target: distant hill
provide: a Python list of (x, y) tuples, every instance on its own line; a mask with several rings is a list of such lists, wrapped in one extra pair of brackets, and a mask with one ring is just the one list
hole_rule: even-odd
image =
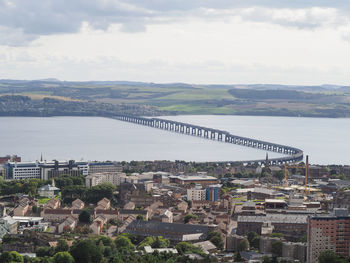
[[(68, 111), (53, 110), (62, 114), (81, 112), (81, 114), (95, 114), (84, 107), (89, 103), (102, 112), (107, 112), (99, 108), (98, 104), (103, 104), (103, 109), (116, 107), (118, 109), (126, 107), (133, 114), (139, 114), (147, 109), (153, 109), (145, 112), (149, 115), (160, 114), (221, 114), (244, 115), (275, 116), (339, 117), (350, 117), (350, 86), (342, 86), (327, 84), (316, 86), (307, 86), (264, 84), (234, 84), (230, 85), (212, 84), (160, 83), (124, 81), (63, 81), (53, 78), (36, 80), (12, 80), (6, 79), (0, 80), (0, 96), (13, 95), (29, 96), (32, 100), (31, 105), (41, 105), (35, 101), (47, 98), (62, 100), (72, 108)], [(6, 114), (6, 107), (2, 107), (2, 115)], [(75, 106), (84, 109), (83, 111), (74, 109)], [(78, 102), (87, 104), (82, 106)]]

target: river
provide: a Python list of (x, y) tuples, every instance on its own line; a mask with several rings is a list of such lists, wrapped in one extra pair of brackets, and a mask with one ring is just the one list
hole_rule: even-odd
[[(166, 160), (207, 161), (234, 161), (265, 158), (265, 151), (219, 142), (138, 125), (105, 118), (93, 117), (51, 117), (47, 118), (27, 117), (0, 117), (0, 155), (15, 154), (20, 155), (25, 162), (40, 159), (41, 153), (46, 160), (56, 159), (61, 160), (71, 159), (82, 160), (114, 160), (118, 161), (145, 160)], [(161, 117), (175, 120), (228, 131), (234, 134), (292, 146), (302, 149), (310, 158), (310, 163), (317, 164), (350, 164), (349, 150), (350, 146), (350, 119), (306, 118), (280, 117), (234, 116), (203, 116), (171, 116)], [(275, 153), (269, 153), (270, 157), (280, 156)]]

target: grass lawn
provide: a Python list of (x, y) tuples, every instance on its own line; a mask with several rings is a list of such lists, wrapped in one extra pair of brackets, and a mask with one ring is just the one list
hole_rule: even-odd
[(38, 197), (38, 203), (40, 204), (44, 204), (48, 202), (51, 198), (42, 197)]

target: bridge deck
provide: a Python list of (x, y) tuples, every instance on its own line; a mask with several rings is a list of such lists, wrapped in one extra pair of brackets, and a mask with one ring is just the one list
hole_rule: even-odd
[[(117, 115), (111, 118), (119, 120), (133, 123), (147, 126), (155, 128), (177, 132), (182, 134), (191, 135), (207, 139), (211, 139), (239, 145), (283, 154), (287, 156), (274, 158), (273, 158), (268, 161), (272, 164), (279, 164), (293, 162), (298, 162), (303, 160), (303, 150), (293, 147), (250, 138), (231, 134), (227, 131), (205, 127), (181, 122), (158, 118), (148, 118), (135, 116), (121, 115)], [(267, 160), (259, 159), (261, 160), (254, 160), (244, 161), (242, 162), (255, 163), (263, 163)]]

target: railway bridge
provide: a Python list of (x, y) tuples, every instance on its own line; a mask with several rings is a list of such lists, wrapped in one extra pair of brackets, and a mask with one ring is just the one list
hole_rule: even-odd
[[(181, 122), (158, 118), (148, 118), (136, 116), (122, 115), (116, 115), (111, 118), (119, 120), (160, 129), (203, 138), (208, 139), (215, 140), (238, 145), (279, 153), (285, 156), (269, 159), (270, 164), (278, 164), (299, 162), (303, 160), (303, 150), (294, 147), (258, 140), (250, 138), (234, 135), (226, 131), (205, 127)], [(267, 159), (262, 159), (258, 160), (248, 160), (242, 162), (251, 163), (265, 163)]]

